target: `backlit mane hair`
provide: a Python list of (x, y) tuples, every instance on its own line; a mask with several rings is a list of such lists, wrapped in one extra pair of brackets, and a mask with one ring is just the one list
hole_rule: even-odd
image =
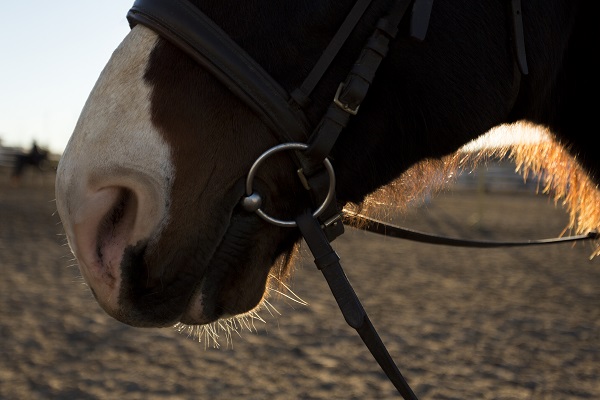
[[(560, 204), (569, 214), (569, 222), (561, 234), (583, 234), (600, 229), (600, 193), (596, 184), (591, 181), (579, 164), (554, 137), (549, 131), (542, 127), (521, 122), (495, 128), (480, 138), (464, 146), (458, 152), (440, 159), (430, 159), (416, 164), (391, 183), (371, 195), (362, 204), (352, 204), (345, 206), (349, 210), (385, 220), (393, 213), (404, 212), (413, 204), (420, 202), (427, 196), (448, 188), (463, 171), (471, 171), (477, 166), (490, 160), (499, 160), (506, 159), (515, 163), (515, 171), (521, 174), (525, 180), (535, 177), (539, 179), (539, 191), (554, 198), (555, 205)], [(600, 243), (597, 243), (591, 258), (600, 254)]]

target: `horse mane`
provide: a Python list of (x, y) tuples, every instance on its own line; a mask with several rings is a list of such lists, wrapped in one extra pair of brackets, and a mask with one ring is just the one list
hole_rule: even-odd
[[(535, 178), (539, 180), (538, 191), (553, 197), (555, 206), (561, 205), (569, 214), (569, 222), (560, 235), (571, 234), (583, 234), (600, 229), (600, 193), (597, 186), (589, 177), (576, 159), (568, 152), (568, 148), (543, 127), (523, 122), (518, 122), (513, 124), (501, 126), (493, 129), (478, 139), (460, 148), (457, 152), (438, 159), (428, 159), (414, 165), (406, 171), (397, 179), (368, 196), (362, 203), (345, 205), (347, 209), (384, 220), (389, 219), (392, 215), (406, 212), (413, 205), (423, 201), (426, 197), (449, 188), (463, 172), (470, 171), (488, 161), (510, 160), (516, 165), (515, 171), (521, 174), (524, 180)], [(600, 243), (597, 244), (590, 258), (600, 254)]]

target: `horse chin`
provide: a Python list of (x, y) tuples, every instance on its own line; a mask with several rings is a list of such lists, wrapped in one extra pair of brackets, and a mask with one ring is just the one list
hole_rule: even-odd
[[(292, 251), (293, 243), (289, 246), (283, 246), (284, 250), (273, 249), (268, 243), (277, 243), (283, 230), (267, 224), (255, 215), (242, 211), (233, 215), (229, 227), (210, 262), (202, 280), (196, 287), (185, 312), (179, 322), (188, 325), (201, 325), (247, 313), (259, 307), (266, 295), (270, 278), (282, 279), (287, 268), (277, 269), (277, 273), (272, 272), (281, 254), (285, 255)], [(292, 242), (292, 238), (285, 238), (283, 243)], [(271, 240), (263, 241), (265, 237)]]

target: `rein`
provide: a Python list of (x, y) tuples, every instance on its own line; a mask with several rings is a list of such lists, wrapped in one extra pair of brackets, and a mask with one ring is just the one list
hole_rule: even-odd
[[(380, 64), (387, 54), (389, 45), (396, 37), (400, 23), (406, 15), (410, 16), (410, 36), (416, 40), (424, 40), (427, 31), (433, 0), (393, 0), (387, 14), (380, 18), (348, 75), (340, 84), (321, 120), (314, 128), (310, 126), (303, 110), (310, 103), (310, 96), (373, 0), (357, 0), (344, 21), (303, 83), (289, 94), (249, 55), (232, 40), (223, 30), (187, 0), (136, 0), (127, 15), (131, 27), (141, 24), (153, 30), (182, 50), (225, 85), (228, 89), (247, 104), (278, 137), (283, 143), (266, 151), (253, 163), (246, 180), (246, 195), (240, 203), (247, 212), (255, 212), (267, 222), (283, 227), (298, 227), (311, 251), (316, 265), (323, 274), (347, 323), (355, 329), (382, 369), (404, 399), (418, 399), (397, 367), (368, 317), (341, 266), (340, 259), (331, 246), (331, 242), (344, 232), (344, 222), (359, 221), (359, 229), (395, 237), (435, 244), (476, 247), (502, 247), (529, 244), (543, 244), (599, 238), (596, 233), (574, 237), (518, 242), (491, 242), (449, 238), (406, 229), (361, 215), (345, 212), (339, 207), (335, 193), (335, 175), (328, 157), (338, 137), (353, 115), (357, 114)], [(269, 156), (280, 151), (292, 151), (294, 161), (298, 167), (298, 175), (306, 189), (310, 191), (314, 204), (319, 205), (315, 211), (307, 210), (294, 220), (286, 221), (272, 218), (261, 209), (261, 196), (253, 191), (253, 179), (260, 164)], [(515, 57), (522, 73), (527, 73), (520, 5), (520, 0), (511, 0), (510, 14), (513, 27)]]
[(362, 230), (386, 236), (424, 243), (460, 247), (485, 248), (514, 247), (555, 244), (588, 240), (595, 240), (600, 239), (600, 233), (593, 231), (586, 234), (542, 239), (534, 239), (519, 241), (492, 241), (456, 238), (432, 234), (406, 228), (391, 224), (360, 214), (344, 211), (343, 218), (343, 222), (357, 224), (356, 228)]

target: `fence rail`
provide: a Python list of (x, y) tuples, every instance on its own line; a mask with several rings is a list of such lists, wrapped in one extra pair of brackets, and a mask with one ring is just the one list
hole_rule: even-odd
[(536, 192), (539, 188), (539, 178), (530, 176), (525, 181), (522, 175), (516, 172), (516, 168), (513, 162), (505, 160), (496, 160), (482, 165), (471, 171), (463, 170), (451, 188), (458, 190), (478, 190), (490, 192)]

